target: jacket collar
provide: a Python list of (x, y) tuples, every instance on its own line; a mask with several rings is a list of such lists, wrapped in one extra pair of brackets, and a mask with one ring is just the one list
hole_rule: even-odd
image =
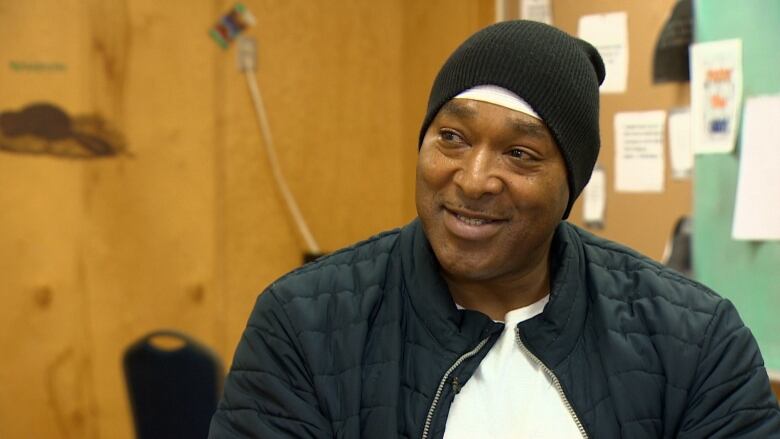
[[(501, 329), (503, 325), (492, 321), (489, 317), (476, 311), (458, 310), (440, 273), (440, 267), (418, 218), (400, 230), (400, 246), (401, 258), (405, 286), (414, 311), (437, 341), (447, 350), (460, 354), (472, 348), (478, 341)], [(553, 242), (551, 267), (553, 271), (551, 297), (543, 313), (520, 324), (528, 347), (549, 366), (554, 368), (566, 357), (576, 343), (584, 322), (586, 311), (584, 278), (585, 266), (581, 243), (574, 227), (563, 221), (556, 230)]]
[(401, 258), (403, 269), (404, 283), (414, 311), (441, 346), (454, 353), (460, 354), (474, 347), (480, 340), (502, 329), (503, 325), (492, 321), (489, 317), (479, 312), (470, 310), (458, 310), (450, 294), (448, 287), (440, 274), (440, 266), (426, 237), (419, 219), (415, 219), (401, 230), (400, 243)]
[(566, 222), (561, 222), (556, 229), (551, 248), (551, 260), (552, 280), (550, 300), (542, 313), (531, 319), (520, 323), (520, 329), (528, 346), (548, 367), (555, 368), (568, 356), (578, 341), (583, 329), (588, 309), (587, 279), (586, 272), (587, 265), (581, 240), (576, 227)]

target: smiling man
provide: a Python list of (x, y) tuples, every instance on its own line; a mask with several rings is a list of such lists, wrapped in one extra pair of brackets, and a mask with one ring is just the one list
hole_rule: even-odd
[(537, 302), (549, 293), (549, 254), (554, 231), (567, 209), (569, 194), (564, 159), (551, 134), (538, 117), (523, 101), (498, 86), (478, 86), (458, 95), (444, 105), (425, 133), (421, 146), (417, 176), (417, 210), (427, 237), (442, 268), (442, 272), (455, 302), (467, 308), (481, 311), (496, 320), (503, 320), (505, 312)]
[(450, 56), (434, 82), (420, 136), (416, 196), (419, 219), (398, 230), (387, 232), (309, 264), (277, 280), (259, 297), (237, 351), (210, 434), (212, 438), (517, 438), (780, 437), (780, 416), (757, 345), (730, 302), (702, 286), (622, 246), (590, 235), (565, 221), (592, 172), (599, 151), (598, 88), (604, 77), (604, 64), (595, 48), (554, 28), (534, 22), (514, 21), (493, 25), (473, 35)]

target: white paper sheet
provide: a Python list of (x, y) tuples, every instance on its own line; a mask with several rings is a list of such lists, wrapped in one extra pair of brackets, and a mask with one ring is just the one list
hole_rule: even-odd
[(693, 153), (691, 146), (691, 129), (690, 110), (686, 108), (684, 109), (677, 109), (670, 111), (668, 119), (668, 128), (669, 150), (671, 172), (672, 178), (679, 179), (685, 179), (690, 178), (692, 172), (694, 160)]
[(578, 36), (587, 41), (597, 48), (604, 61), (606, 73), (605, 79), (600, 88), (601, 93), (622, 93), (627, 90), (628, 58), (629, 54), (628, 45), (627, 12), (613, 12), (615, 13), (588, 15), (580, 17), (578, 28)]
[(663, 144), (666, 113), (661, 110), (656, 111), (616, 113), (614, 121), (615, 133), (615, 190), (621, 192), (661, 192), (664, 188), (664, 167)]
[(743, 123), (738, 182), (732, 236), (738, 240), (780, 240), (780, 95), (750, 98), (746, 101)]
[(523, 19), (536, 21), (552, 25), (552, 16), (550, 0), (520, 0), (521, 19)]
[(588, 227), (597, 228), (604, 228), (604, 218), (606, 203), (606, 175), (604, 170), (601, 166), (596, 165), (589, 182), (583, 190), (583, 220)]
[(692, 136), (692, 142), (695, 154), (718, 153), (728, 153), (733, 151), (739, 122), (738, 115), (742, 98), (742, 47), (741, 40), (735, 39), (695, 44), (691, 46), (690, 53)]

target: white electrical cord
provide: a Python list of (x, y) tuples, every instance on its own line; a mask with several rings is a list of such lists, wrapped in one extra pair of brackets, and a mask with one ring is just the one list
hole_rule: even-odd
[(259, 124), (264, 141), (264, 147), (275, 182), (294, 221), (301, 236), (305, 242), (310, 254), (321, 254), (320, 248), (307, 225), (293, 196), (285, 180), (278, 162), (264, 105), (254, 72), (255, 62), (255, 56), (254, 41), (242, 37), (239, 41), (239, 62), (240, 68), (244, 72)]

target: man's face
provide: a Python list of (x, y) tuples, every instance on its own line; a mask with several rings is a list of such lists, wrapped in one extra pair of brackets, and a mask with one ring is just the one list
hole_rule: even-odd
[(554, 231), (566, 209), (569, 195), (565, 166), (562, 156), (549, 131), (541, 121), (523, 113), (488, 103), (465, 99), (453, 99), (444, 105), (430, 125), (424, 137), (418, 160), (416, 186), (416, 207), (427, 237), (446, 275), (461, 280), (498, 280), (524, 274), (540, 263), (545, 263)]

